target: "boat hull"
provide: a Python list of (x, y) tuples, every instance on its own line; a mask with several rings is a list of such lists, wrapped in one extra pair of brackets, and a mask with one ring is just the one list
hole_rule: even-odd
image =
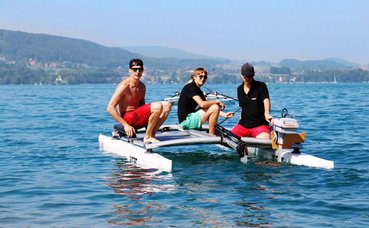
[(282, 152), (281, 157), (281, 162), (288, 163), (294, 165), (300, 165), (304, 166), (317, 168), (332, 169), (334, 168), (334, 162), (329, 160), (324, 159), (311, 155), (306, 154), (301, 152), (299, 153), (294, 153), (290, 150)]
[[(208, 144), (221, 144), (235, 149), (234, 142), (228, 138), (217, 136), (212, 136), (208, 134), (205, 127), (201, 130), (181, 130), (175, 125), (162, 126), (156, 137), (161, 141), (159, 143), (145, 144), (143, 142), (144, 131), (138, 131), (136, 139), (130, 139), (126, 137), (122, 137), (122, 139), (117, 139), (100, 134), (99, 137), (99, 144), (100, 150), (119, 156), (125, 157), (130, 162), (144, 168), (152, 168), (168, 172), (172, 172), (172, 161), (156, 153), (151, 152), (159, 147), (176, 146), (195, 145)], [(272, 141), (268, 139), (261, 139), (246, 137), (240, 139), (247, 144), (249, 154), (254, 154), (278, 161), (278, 162), (317, 168), (334, 169), (334, 162), (304, 153), (299, 150), (278, 148), (273, 150)], [(241, 158), (241, 162), (246, 163), (248, 155)], [(166, 128), (169, 128), (169, 131), (162, 131)]]
[(242, 137), (241, 140), (247, 143), (248, 147), (249, 154), (255, 154), (261, 156), (269, 156), (268, 159), (277, 159), (278, 162), (286, 163), (294, 165), (300, 165), (310, 167), (329, 169), (334, 169), (334, 162), (330, 160), (323, 159), (312, 155), (306, 154), (302, 152), (296, 152), (292, 149), (278, 149), (276, 150), (272, 148), (272, 141), (269, 139), (260, 139), (248, 137)]
[(265, 158), (270, 160), (273, 159), (279, 161), (277, 162), (285, 163), (293, 165), (298, 165), (310, 167), (314, 168), (333, 169), (334, 167), (334, 162), (330, 160), (323, 159), (318, 157), (301, 152), (297, 153), (294, 153), (293, 150), (288, 149), (284, 150), (283, 150), (279, 155), (277, 151), (272, 149), (252, 147), (248, 147), (248, 150), (249, 154), (252, 154), (256, 156)]
[(99, 146), (100, 150), (106, 152), (119, 156), (127, 158), (128, 161), (139, 166), (143, 168), (151, 168), (156, 169), (167, 172), (172, 172), (172, 161), (156, 153), (149, 152), (146, 148), (138, 146), (129, 142), (117, 139), (100, 134), (99, 137)]

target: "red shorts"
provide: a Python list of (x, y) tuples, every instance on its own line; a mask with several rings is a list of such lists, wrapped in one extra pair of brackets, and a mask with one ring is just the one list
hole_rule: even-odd
[(141, 106), (135, 110), (130, 112), (126, 112), (122, 117), (127, 123), (136, 129), (142, 128), (147, 126), (149, 118), (151, 114), (151, 103)]
[(246, 128), (239, 124), (237, 124), (232, 128), (231, 132), (236, 135), (240, 137), (257, 137), (259, 134), (264, 133), (264, 132), (269, 134), (270, 136), (270, 131), (269, 126), (263, 125), (253, 128), (250, 129)]

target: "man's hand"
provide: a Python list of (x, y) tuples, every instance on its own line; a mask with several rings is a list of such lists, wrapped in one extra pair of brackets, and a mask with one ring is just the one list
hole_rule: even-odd
[(124, 124), (124, 129), (126, 134), (130, 137), (132, 137), (136, 132), (135, 128), (134, 128), (131, 126), (127, 124), (125, 126)]
[(269, 124), (273, 118), (270, 114), (265, 114), (265, 118), (267, 122), (268, 120)]
[(228, 118), (226, 119), (233, 117), (234, 116), (234, 112), (229, 112), (225, 114), (225, 118)]
[(218, 104), (221, 110), (224, 110), (225, 108), (225, 104), (221, 102), (218, 103), (220, 104)]

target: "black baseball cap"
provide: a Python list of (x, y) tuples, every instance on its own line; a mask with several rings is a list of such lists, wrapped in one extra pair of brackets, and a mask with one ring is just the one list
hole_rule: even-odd
[(241, 75), (246, 76), (253, 77), (255, 74), (254, 68), (252, 64), (246, 63), (241, 67)]

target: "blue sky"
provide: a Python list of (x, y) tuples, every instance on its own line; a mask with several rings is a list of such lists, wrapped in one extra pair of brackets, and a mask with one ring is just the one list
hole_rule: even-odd
[(127, 46), (158, 45), (181, 49), (186, 51), (204, 55), (251, 61), (258, 61), (263, 60), (277, 62), (285, 58), (296, 58), (301, 60), (322, 59), (333, 57), (339, 57), (360, 64), (369, 64), (369, 1), (365, 0), (230, 0), (140, 0), (135, 1), (113, 0), (0, 0), (0, 29), (5, 29), (28, 32), (49, 34), (89, 40), (107, 46)]

